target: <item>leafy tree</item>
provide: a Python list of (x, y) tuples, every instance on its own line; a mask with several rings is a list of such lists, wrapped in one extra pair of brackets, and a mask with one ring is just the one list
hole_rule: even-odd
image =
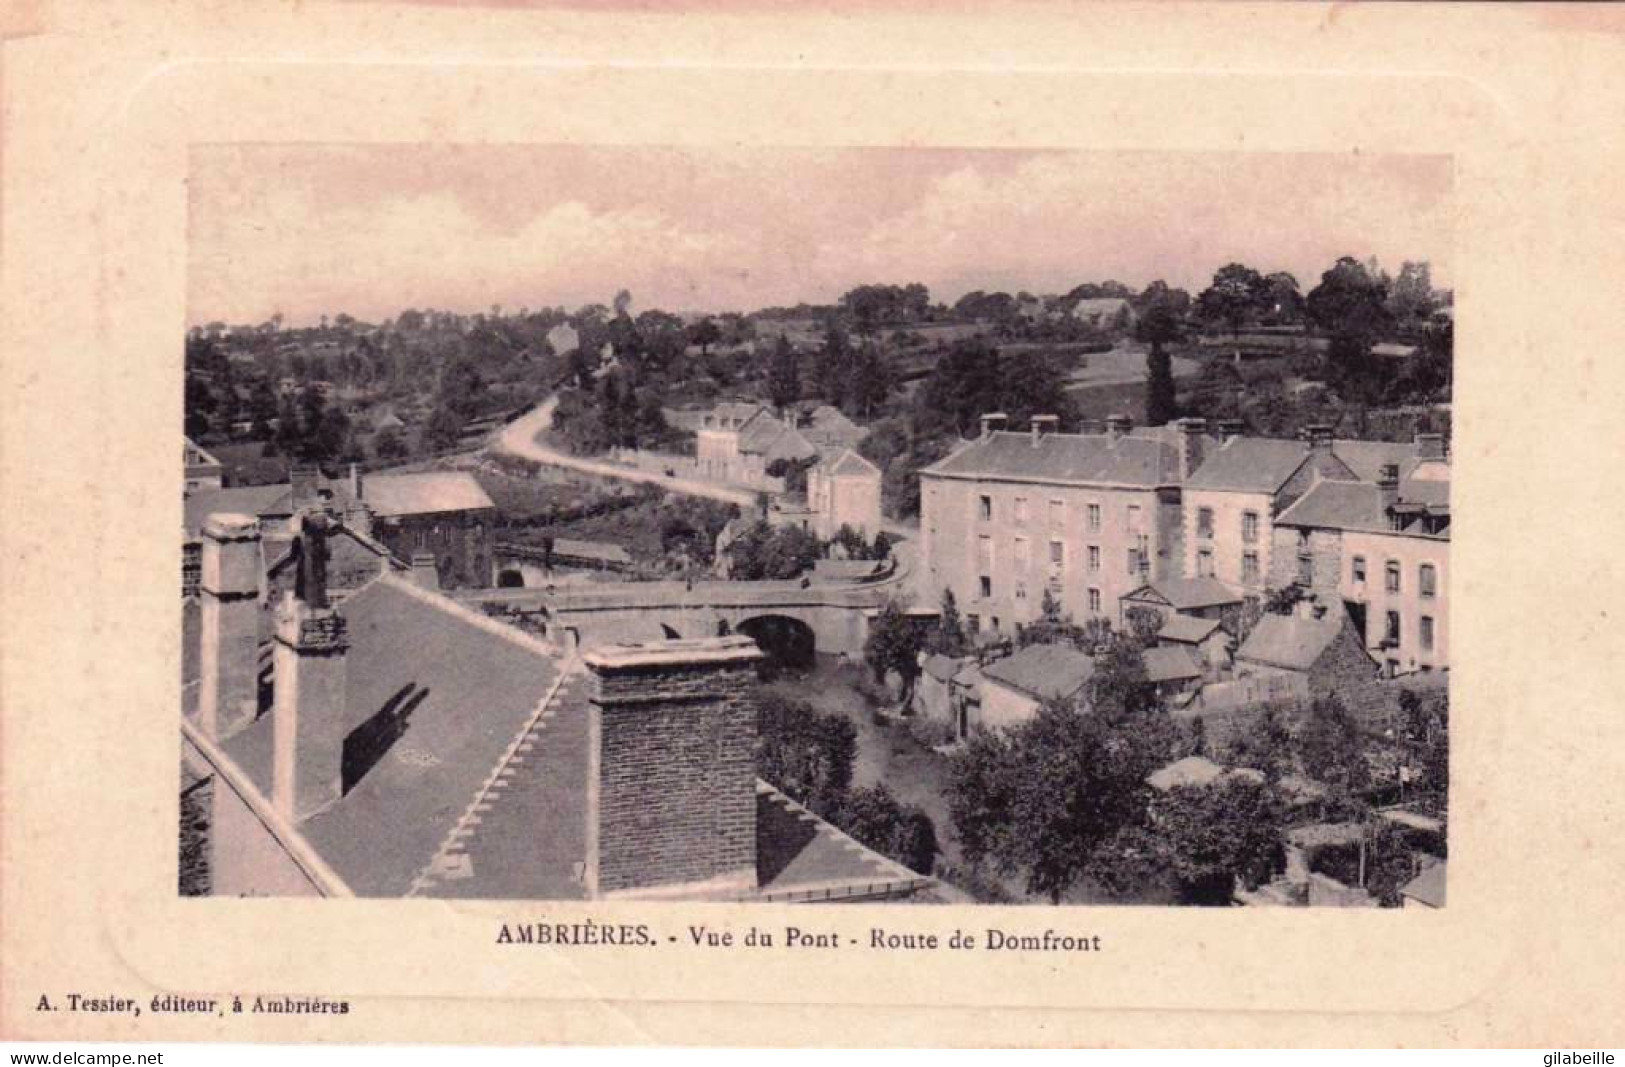
[(1388, 310), (1398, 324), (1415, 325), (1429, 318), (1437, 305), (1437, 297), (1431, 284), (1430, 264), (1426, 261), (1405, 261), (1393, 282), (1388, 297)]
[(1161, 613), (1149, 608), (1135, 607), (1128, 610), (1125, 617), (1128, 629), (1127, 638), (1140, 648), (1145, 649), (1153, 647), (1157, 644), (1157, 636), (1162, 627), (1163, 619)]
[(1307, 296), (1306, 305), (1310, 319), (1330, 337), (1328, 363), (1333, 384), (1346, 395), (1365, 402), (1378, 399), (1382, 386), (1382, 369), (1378, 360), (1371, 355), (1371, 348), (1379, 338), (1393, 329), (1394, 319), (1387, 306), (1388, 288), (1385, 278), (1351, 257), (1344, 257), (1322, 275), (1321, 283)]
[(1315, 699), (1297, 737), (1298, 758), (1306, 774), (1345, 795), (1358, 795), (1370, 785), (1370, 772), (1359, 724), (1339, 698), (1334, 695)]
[(921, 640), (917, 629), (895, 602), (889, 602), (871, 623), (864, 647), (864, 658), (871, 670), (877, 684), (883, 684), (889, 672), (896, 671), (902, 680), (903, 686), (901, 701), (906, 704), (912, 694), (919, 672), (918, 656), (921, 649)]
[(938, 848), (934, 824), (921, 808), (901, 804), (885, 783), (854, 789), (848, 794), (835, 819), (842, 829), (858, 841), (922, 874), (931, 874)]
[(462, 431), (463, 421), (454, 411), (445, 407), (435, 407), (425, 427), (425, 440), (430, 448), (437, 451), (450, 447), (456, 443)]
[(1232, 776), (1206, 786), (1176, 788), (1152, 801), (1149, 821), (1165, 848), (1182, 903), (1225, 906), (1230, 903), (1236, 881), (1252, 889), (1269, 878), (1275, 866), (1283, 820), (1282, 808), (1271, 787), (1244, 777)]
[(693, 325), (689, 331), (689, 342), (700, 347), (702, 358), (708, 358), (710, 346), (716, 343), (722, 339), (722, 330), (712, 318), (706, 317)]
[(798, 527), (773, 527), (764, 522), (758, 522), (746, 530), (729, 545), (730, 573), (735, 580), (786, 579), (795, 577), (812, 567), (822, 552), (822, 546), (816, 536)]
[(768, 367), (768, 380), (769, 398), (776, 407), (784, 408), (798, 402), (801, 390), (799, 356), (795, 347), (784, 335), (780, 335), (775, 344)]
[(963, 620), (958, 608), (956, 599), (951, 588), (944, 588), (937, 625), (926, 641), (928, 651), (955, 658), (963, 656), (968, 645)]
[(409, 452), (407, 444), (398, 428), (391, 426), (384, 429), (375, 436), (373, 444), (375, 456), (382, 460), (398, 459), (406, 457)]
[(1264, 277), (1264, 309), (1266, 322), (1280, 324), (1291, 324), (1299, 322), (1303, 315), (1304, 301), (1298, 282), (1294, 276), (1287, 272), (1275, 272)]
[(1239, 263), (1230, 263), (1220, 268), (1214, 275), (1210, 286), (1197, 297), (1197, 311), (1205, 321), (1227, 323), (1233, 334), (1238, 334), (1243, 326), (1260, 313), (1268, 296), (1264, 280), (1258, 271)]
[(1232, 766), (1250, 768), (1264, 773), (1269, 780), (1276, 781), (1293, 771), (1295, 766), (1294, 743), (1291, 731), (1282, 708), (1273, 703), (1265, 703), (1248, 723), (1215, 758)]
[(852, 348), (845, 331), (837, 321), (831, 319), (826, 325), (824, 338), (816, 360), (819, 380), (825, 395), (832, 405), (845, 409), (849, 406), (856, 355)]
[(758, 722), (756, 758), (757, 775), (773, 784), (793, 800), (821, 813), (830, 813), (840, 805), (850, 787), (856, 753), (856, 726), (844, 716), (820, 714), (804, 701), (788, 699), (767, 689), (758, 695)]
[(1129, 826), (1144, 822), (1149, 790), (1144, 779), (1169, 758), (1172, 725), (1161, 709), (1108, 718), (1067, 702), (1049, 702), (1029, 721), (1003, 733), (976, 735), (956, 760), (947, 794), (964, 855), (973, 863), (988, 859), (1004, 874), (1023, 874), (1029, 892), (1041, 894), (1057, 904), (1090, 867), (1100, 849)]
[(1162, 426), (1176, 416), (1176, 388), (1172, 372), (1171, 358), (1166, 349), (1167, 345), (1180, 339), (1186, 307), (1190, 297), (1181, 290), (1170, 289), (1160, 280), (1151, 284), (1142, 298), (1137, 337), (1150, 345), (1147, 360), (1148, 371), (1145, 416), (1147, 425)]

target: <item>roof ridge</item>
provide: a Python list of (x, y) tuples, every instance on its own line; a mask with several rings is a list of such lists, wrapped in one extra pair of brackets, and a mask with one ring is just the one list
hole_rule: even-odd
[(385, 573), (376, 578), (358, 593), (357, 598), (376, 586), (384, 586), (396, 589), (474, 627), (504, 639), (528, 651), (545, 657), (552, 662), (557, 662), (560, 654), (553, 646), (519, 629), (497, 621), (441, 593), (423, 589), (410, 580), (391, 573)]
[(572, 655), (562, 665), (557, 675), (525, 721), (499, 757), (495, 765), (462, 813), (449, 829), (441, 844), (412, 882), (406, 896), (417, 896), (440, 878), (438, 873), (460, 841), (476, 823), (472, 822), (487, 798), (502, 780), (503, 772), (511, 763), (533, 731), (544, 725), (548, 712), (567, 681), (580, 673), (581, 663), (579, 657)]

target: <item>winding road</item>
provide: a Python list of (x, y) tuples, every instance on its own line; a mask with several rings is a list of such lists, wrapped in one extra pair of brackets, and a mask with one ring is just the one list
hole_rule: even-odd
[(619, 464), (571, 455), (546, 446), (537, 439), (541, 432), (551, 427), (558, 400), (555, 394), (507, 426), (498, 436), (492, 446), (495, 450), (543, 464), (621, 480), (658, 485), (667, 489), (735, 504), (747, 509), (755, 505), (757, 495), (752, 491), (687, 478), (669, 477)]

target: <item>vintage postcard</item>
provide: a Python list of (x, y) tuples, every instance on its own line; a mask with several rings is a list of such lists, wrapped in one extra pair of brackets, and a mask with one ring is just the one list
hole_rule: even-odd
[[(4, 50), (6, 257), (4, 1024), (7, 1037), (245, 1041), (1548, 1044), (1617, 1040), (1618, 963), (1595, 953), (1620, 931), (1606, 904), (1620, 869), (1605, 828), (1619, 800), (1590, 764), (1616, 747), (1607, 570), (1582, 575), (1620, 507), (1576, 481), (1616, 465), (1618, 377), (1575, 302), (1618, 287), (1616, 170), (1621, 20), (1561, 10), (1034, 6), (984, 13), (719, 11), (692, 15), (382, 4), (217, 8), (31, 8)], [(1573, 520), (1570, 492), (1598, 502), (1601, 522)]]

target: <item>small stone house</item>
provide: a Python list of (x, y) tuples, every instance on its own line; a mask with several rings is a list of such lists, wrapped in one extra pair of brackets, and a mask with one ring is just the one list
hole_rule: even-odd
[(1306, 678), (1311, 698), (1367, 688), (1377, 677), (1378, 665), (1365, 649), (1363, 639), (1339, 602), (1327, 604), (1315, 599), (1305, 599), (1296, 604), (1291, 614), (1265, 614), (1234, 656), (1237, 675), (1300, 675)]

